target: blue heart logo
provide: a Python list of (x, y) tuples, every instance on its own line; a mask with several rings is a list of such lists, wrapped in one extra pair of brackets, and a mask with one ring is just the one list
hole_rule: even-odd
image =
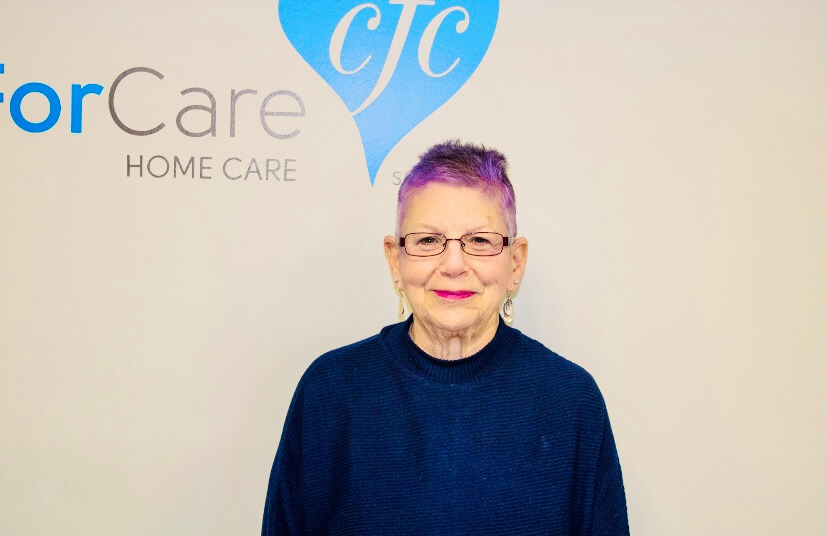
[(282, 27), (291, 44), (337, 93), (353, 115), (363, 143), (370, 180), (373, 185), (378, 170), (387, 155), (405, 135), (452, 96), (468, 79), (480, 63), (488, 48), (496, 28), (499, 6), (498, 0), (378, 0), (374, 2), (340, 1), (279, 0), (278, 11)]

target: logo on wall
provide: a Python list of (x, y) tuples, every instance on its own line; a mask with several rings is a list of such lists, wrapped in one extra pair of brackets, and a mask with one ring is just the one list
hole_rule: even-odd
[(389, 0), (363, 3), (342, 1), (279, 0), (278, 11), (281, 25), (290, 42), (303, 58), (337, 93), (353, 116), (362, 140), (371, 185), (386, 156), (405, 135), (458, 91), (479, 65), (489, 46), (496, 26), (499, 0)]

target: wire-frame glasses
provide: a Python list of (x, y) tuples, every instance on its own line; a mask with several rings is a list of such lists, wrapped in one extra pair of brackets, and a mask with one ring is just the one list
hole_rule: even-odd
[(469, 255), (478, 256), (495, 256), (500, 254), (504, 248), (510, 244), (511, 239), (495, 232), (477, 232), (465, 234), (459, 238), (448, 238), (444, 235), (435, 233), (410, 233), (398, 238), (398, 245), (404, 248), (407, 254), (412, 256), (423, 257), (437, 256), (444, 252), (449, 241), (455, 240), (460, 242), (462, 250)]

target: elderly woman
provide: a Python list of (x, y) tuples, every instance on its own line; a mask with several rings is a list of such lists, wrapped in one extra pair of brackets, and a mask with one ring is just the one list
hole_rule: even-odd
[(629, 535), (625, 498), (619, 462), (604, 402), (590, 374), (507, 325), (513, 314), (512, 298), (524, 273), (528, 249), (526, 238), (516, 238), (515, 200), (504, 157), (495, 150), (453, 142), (431, 147), (407, 176), (399, 190), (396, 235), (384, 238), (385, 252), (403, 309), (403, 295), (413, 311), (406, 321), (383, 328), (379, 334), (317, 358), (301, 379), (290, 407), (270, 479), (263, 522), (264, 536), (312, 534), (373, 535)]

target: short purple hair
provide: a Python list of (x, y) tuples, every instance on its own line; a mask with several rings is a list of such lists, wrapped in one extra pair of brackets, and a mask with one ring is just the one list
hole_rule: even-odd
[(499, 202), (510, 236), (514, 237), (517, 231), (516, 220), (516, 207), (514, 190), (506, 172), (508, 164), (504, 155), (497, 150), (458, 141), (449, 141), (432, 146), (426, 151), (401, 183), (398, 194), (397, 221), (397, 234), (404, 218), (408, 203), (415, 192), (433, 183), (438, 183), (479, 189)]

